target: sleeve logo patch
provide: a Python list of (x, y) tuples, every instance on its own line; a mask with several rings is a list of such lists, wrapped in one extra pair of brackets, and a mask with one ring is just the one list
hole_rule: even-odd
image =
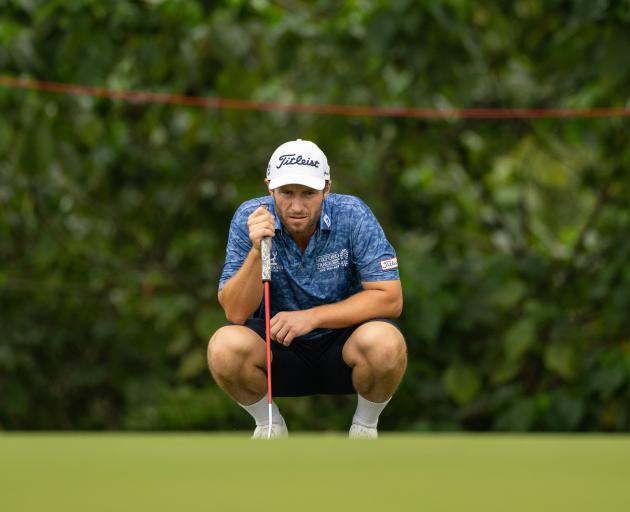
[(395, 256), (394, 258), (386, 259), (381, 261), (380, 264), (382, 271), (392, 270), (398, 268), (397, 258)]

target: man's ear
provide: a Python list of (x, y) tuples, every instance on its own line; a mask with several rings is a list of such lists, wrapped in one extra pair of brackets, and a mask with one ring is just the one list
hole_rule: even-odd
[(265, 186), (269, 189), (268, 190), (269, 194), (273, 196), (272, 190), (268, 188), (270, 181), (270, 180), (265, 178), (264, 181)]
[(331, 181), (327, 179), (325, 187), (323, 190), (324, 194), (324, 198), (325, 197), (330, 193), (331, 187)]

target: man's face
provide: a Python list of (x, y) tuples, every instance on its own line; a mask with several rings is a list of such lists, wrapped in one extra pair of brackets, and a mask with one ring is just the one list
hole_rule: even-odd
[(276, 212), (286, 230), (295, 238), (303, 238), (312, 235), (315, 231), (320, 218), (323, 201), (329, 190), (329, 185), (322, 191), (314, 189), (302, 185), (292, 184), (279, 187), (271, 191), (271, 193), (274, 199)]

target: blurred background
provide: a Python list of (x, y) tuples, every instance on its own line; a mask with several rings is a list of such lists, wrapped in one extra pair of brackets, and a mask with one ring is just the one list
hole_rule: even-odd
[[(226, 320), (215, 298), (230, 220), (240, 202), (266, 193), (262, 182), (269, 156), (278, 144), (297, 137), (317, 141), (331, 164), (334, 191), (359, 196), (375, 211), (398, 254), (406, 300), (401, 325), (409, 343), (410, 364), (402, 386), (379, 422), (384, 431), (628, 431), (630, 427), (630, 151), (628, 136), (630, 97), (630, 2), (624, 0), (409, 1), (195, 0), (0, 0), (0, 75), (112, 89), (290, 104), (450, 109), (465, 108), (626, 108), (624, 116), (479, 119), (341, 115), (190, 106), (23, 89), (7, 79), (0, 88), (0, 429), (250, 430), (252, 420), (214, 385), (204, 362), (207, 339)], [(291, 430), (346, 430), (356, 403), (353, 397), (278, 399)]]

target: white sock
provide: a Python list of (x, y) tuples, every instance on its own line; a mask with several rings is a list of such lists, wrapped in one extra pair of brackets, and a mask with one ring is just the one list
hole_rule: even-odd
[(378, 423), (379, 416), (391, 399), (391, 397), (387, 400), (385, 402), (379, 403), (372, 402), (362, 397), (361, 395), (357, 394), (358, 399), (356, 411), (353, 417), (352, 423), (359, 424), (371, 428), (376, 428)]
[[(268, 425), (269, 412), (268, 411), (268, 399), (266, 394), (259, 401), (249, 405), (244, 405), (239, 403), (239, 405), (247, 411), (255, 420), (257, 426)], [(272, 401), (272, 424), (282, 424), (282, 418), (278, 407), (274, 401)]]

